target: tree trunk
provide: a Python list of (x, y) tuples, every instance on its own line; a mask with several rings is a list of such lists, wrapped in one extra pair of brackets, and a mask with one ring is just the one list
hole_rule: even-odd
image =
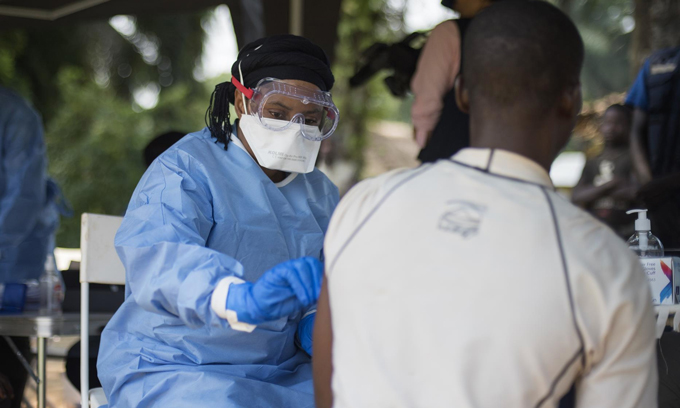
[(633, 39), (632, 60), (632, 68), (636, 74), (644, 61), (652, 52), (664, 48), (676, 46), (680, 46), (680, 1), (676, 0), (635, 0), (635, 16), (636, 26)]

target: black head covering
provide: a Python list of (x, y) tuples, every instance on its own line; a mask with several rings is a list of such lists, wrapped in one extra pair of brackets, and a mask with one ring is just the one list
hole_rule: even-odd
[[(271, 77), (284, 80), (288, 79), (305, 81), (315, 85), (324, 91), (330, 91), (334, 83), (334, 78), (330, 68), (330, 62), (323, 49), (305, 38), (292, 35), (278, 35), (260, 39), (246, 45), (240, 50), (236, 62), (232, 65), (231, 74), (241, 82), (247, 88), (254, 88), (260, 80), (267, 77)], [(210, 105), (206, 113), (206, 124), (211, 131), (211, 135), (224, 144), (226, 151), (231, 132), (231, 126), (229, 114), (229, 104), (235, 104), (235, 86), (230, 82), (225, 82), (217, 85), (211, 97)], [(242, 79), (239, 71), (239, 66), (243, 75)]]

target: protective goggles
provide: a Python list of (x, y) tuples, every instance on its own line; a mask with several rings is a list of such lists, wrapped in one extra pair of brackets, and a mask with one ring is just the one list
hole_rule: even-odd
[[(296, 124), (300, 126), (302, 136), (308, 140), (321, 141), (331, 136), (337, 127), (339, 116), (339, 112), (333, 101), (329, 92), (311, 90), (307, 88), (295, 86), (274, 78), (265, 78), (259, 81), (254, 89), (244, 87), (236, 78), (232, 76), (232, 83), (246, 98), (250, 99), (250, 113), (258, 118), (262, 126), (274, 131), (284, 130)], [(248, 112), (246, 108), (244, 99), (244, 110)]]

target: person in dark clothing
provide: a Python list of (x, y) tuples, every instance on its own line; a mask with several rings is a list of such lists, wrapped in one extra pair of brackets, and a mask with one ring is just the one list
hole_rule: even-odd
[[(666, 248), (666, 255), (677, 255), (680, 247), (680, 47), (659, 50), (646, 60), (626, 99), (626, 104), (634, 108), (631, 136), (631, 149), (633, 164), (642, 185), (639, 195), (648, 209), (654, 233)], [(659, 373), (659, 408), (674, 408), (680, 406), (680, 333), (668, 332), (663, 334), (657, 345), (657, 353)]]
[(605, 142), (604, 150), (597, 156), (587, 161), (580, 180), (572, 193), (572, 201), (588, 211), (597, 218), (612, 228), (621, 237), (625, 239), (634, 233), (633, 218), (626, 214), (627, 210), (631, 209), (637, 192), (637, 185), (634, 175), (629, 145), (629, 138), (631, 122), (631, 110), (625, 106), (616, 104), (609, 107), (603, 116), (600, 131)]
[(634, 167), (641, 183), (640, 196), (649, 210), (649, 215), (655, 232), (666, 248), (680, 249), (680, 47), (659, 50), (647, 59), (627, 97), (626, 104), (634, 108), (631, 136), (631, 150)]
[[(0, 374), (0, 408), (20, 408), (24, 389), (27, 381), (28, 373), (17, 356), (4, 339), (0, 337), (0, 366), (3, 370)], [(12, 340), (22, 355), (29, 357), (31, 353), (29, 337), (11, 337)]]
[(657, 343), (657, 362), (659, 379), (658, 408), (675, 408), (680, 407), (680, 333), (669, 331), (664, 333)]
[(455, 11), (460, 15), (460, 19), (444, 21), (433, 29), (419, 59), (417, 69), (411, 82), (411, 88), (415, 97), (412, 109), (412, 120), (415, 132), (414, 136), (418, 144), (422, 149), (418, 157), (421, 162), (432, 162), (442, 158), (448, 158), (462, 148), (469, 146), (469, 116), (458, 109), (455, 100), (454, 81), (460, 70), (462, 55), (462, 45), (466, 30), (471, 18), (493, 3), (502, 0), (443, 0), (442, 5)]

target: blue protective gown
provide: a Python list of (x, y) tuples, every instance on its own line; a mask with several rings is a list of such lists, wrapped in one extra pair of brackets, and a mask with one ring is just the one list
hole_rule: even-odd
[(59, 214), (53, 198), (57, 192), (56, 184), (49, 182), (46, 173), (47, 160), (40, 116), (27, 103), (24, 99), (8, 89), (0, 87), (0, 282), (22, 282), (29, 279), (38, 279), (43, 272), (46, 254), (53, 246), (55, 232), (59, 222)]
[(210, 294), (221, 279), (232, 274), (253, 282), (270, 268), (284, 261), (305, 256), (320, 257), (324, 238), (331, 214), (339, 200), (337, 188), (318, 170), (286, 179), (277, 185), (271, 182), (245, 150), (233, 143), (225, 151), (206, 129), (186, 136), (158, 158), (145, 173), (135, 191), (115, 241), (117, 250), (126, 268), (126, 300), (103, 332), (98, 361), (99, 377), (112, 407), (314, 407), (310, 358), (295, 345), (295, 332), (302, 313), (259, 325), (252, 333), (236, 331), (210, 309)]

